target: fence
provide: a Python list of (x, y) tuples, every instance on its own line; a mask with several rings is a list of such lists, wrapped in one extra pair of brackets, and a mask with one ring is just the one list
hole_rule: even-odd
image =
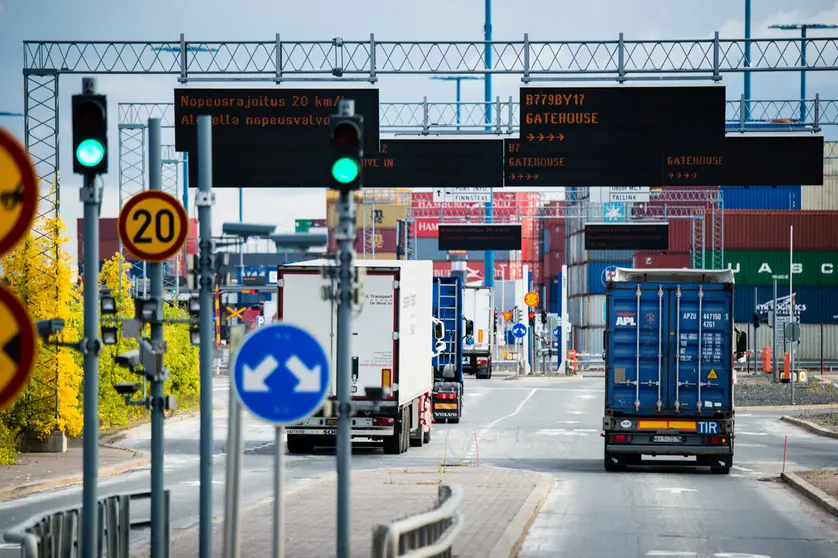
[(463, 516), (457, 509), (464, 499), (464, 491), (459, 485), (439, 486), (439, 500), (437, 506), (432, 510), (385, 525), (376, 525), (373, 530), (372, 558), (451, 558), (453, 541), (463, 527)]
[[(32, 518), (21, 524), (4, 532), (3, 537), (6, 542), (21, 544), (21, 558), (76, 558), (80, 557), (82, 505), (71, 508), (57, 509)], [(150, 527), (150, 520), (133, 520), (131, 516), (131, 503), (138, 501), (151, 499), (151, 492), (114, 495), (100, 499), (98, 503), (98, 550), (96, 554), (97, 558), (130, 558), (131, 531)], [(165, 490), (165, 513), (164, 524), (166, 528), (164, 535), (166, 554), (165, 558), (169, 558), (171, 537), (169, 516), (170, 504), (170, 492)]]

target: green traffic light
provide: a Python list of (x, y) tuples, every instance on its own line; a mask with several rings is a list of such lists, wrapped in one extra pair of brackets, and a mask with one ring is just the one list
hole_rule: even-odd
[(103, 159), (105, 154), (105, 148), (99, 141), (92, 139), (87, 139), (80, 143), (76, 151), (76, 157), (80, 164), (89, 167), (97, 166)]
[(356, 179), (359, 173), (359, 167), (356, 161), (348, 157), (344, 157), (337, 160), (332, 167), (332, 174), (335, 180), (343, 184), (347, 184), (350, 183)]

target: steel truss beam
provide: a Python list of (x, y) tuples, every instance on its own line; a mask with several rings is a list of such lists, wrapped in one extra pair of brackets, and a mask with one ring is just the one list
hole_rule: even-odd
[[(511, 99), (501, 101), (499, 97), (494, 103), (466, 102), (457, 102), (428, 102), (426, 97), (422, 102), (380, 103), (379, 114), (380, 130), (387, 133), (421, 135), (485, 135), (517, 135), (519, 130), (520, 103)], [(788, 118), (791, 114), (796, 119), (800, 104), (800, 100), (752, 100), (748, 103), (743, 99), (726, 101), (726, 119), (728, 132), (764, 132), (820, 131), (822, 126), (838, 125), (838, 100), (823, 100), (817, 95), (812, 99), (806, 100), (806, 122)], [(144, 125), (149, 118), (160, 118), (163, 128), (174, 128), (174, 105), (170, 103), (118, 103), (119, 125)], [(750, 104), (751, 121), (745, 122), (745, 105)], [(491, 122), (487, 124), (485, 118), (487, 104), (492, 105), (490, 113)], [(456, 122), (459, 111), (461, 122)]]

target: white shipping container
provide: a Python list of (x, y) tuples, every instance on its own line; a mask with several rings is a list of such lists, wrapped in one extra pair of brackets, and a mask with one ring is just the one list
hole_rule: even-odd
[(584, 321), (581, 325), (586, 326), (605, 327), (606, 323), (603, 315), (605, 306), (606, 295), (585, 295), (584, 300), (585, 312)]
[[(801, 186), (801, 209), (805, 211), (808, 210), (838, 210), (838, 172), (828, 176), (825, 171), (823, 186), (817, 185), (809, 186), (807, 185)], [(838, 160), (833, 160), (838, 168)], [(837, 168), (832, 170), (838, 171)]]
[[(821, 341), (823, 345), (823, 359), (829, 361), (838, 360), (838, 324), (801, 324), (801, 331), (800, 344), (795, 348), (796, 360), (820, 361), (821, 357)], [(763, 324), (757, 331), (757, 352), (766, 347), (772, 348), (772, 329)], [(749, 350), (753, 350), (753, 341), (750, 337), (753, 333), (753, 326), (748, 323), (737, 323), (735, 327), (749, 334)], [(783, 347), (779, 344), (776, 349), (778, 356), (778, 362), (782, 367), (783, 357)]]
[[(360, 310), (352, 314), (352, 358), (357, 360), (357, 378), (353, 383), (353, 397), (363, 397), (366, 387), (382, 388), (387, 370), (392, 371), (392, 384), (399, 407), (433, 390), (432, 347), (432, 262), (420, 260), (356, 260), (356, 267), (367, 271), (363, 280), (364, 300)], [(330, 359), (331, 396), (336, 396), (335, 376), (337, 309), (335, 301), (321, 299), (321, 288), (325, 283), (320, 274), (321, 267), (335, 264), (327, 260), (316, 260), (281, 266), (278, 279), (280, 318), (305, 328), (321, 343)], [(395, 332), (399, 339), (394, 341)]]

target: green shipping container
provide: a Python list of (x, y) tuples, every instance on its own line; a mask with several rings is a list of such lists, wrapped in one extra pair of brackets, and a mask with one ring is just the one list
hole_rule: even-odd
[[(776, 275), (779, 285), (788, 284), (789, 276), (789, 251), (766, 251), (724, 250), (724, 267), (734, 270), (736, 284), (747, 286), (771, 286)], [(838, 286), (838, 251), (795, 251), (793, 257), (793, 285), (798, 286)], [(706, 250), (705, 255), (706, 261), (712, 261), (712, 253)]]

